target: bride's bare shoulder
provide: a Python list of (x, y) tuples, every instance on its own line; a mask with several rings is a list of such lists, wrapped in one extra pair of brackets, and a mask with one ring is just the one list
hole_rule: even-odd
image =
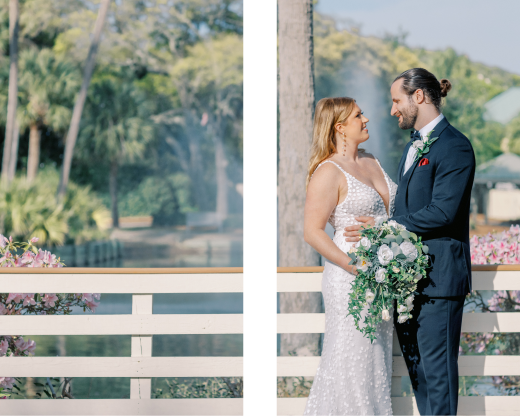
[(327, 183), (332, 184), (336, 182), (340, 179), (342, 175), (341, 171), (333, 160), (327, 159), (317, 166), (313, 174), (309, 183), (309, 187), (314, 181), (314, 184), (320, 184)]
[(370, 159), (374, 161), (376, 160), (376, 158), (373, 154), (369, 153), (364, 150), (359, 152), (359, 156), (363, 158)]

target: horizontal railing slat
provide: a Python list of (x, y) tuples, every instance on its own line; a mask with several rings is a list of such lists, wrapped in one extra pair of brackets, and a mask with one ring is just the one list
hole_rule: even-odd
[(141, 293), (216, 293), (243, 292), (242, 273), (229, 273), (198, 275), (194, 274), (92, 274), (87, 277), (83, 274), (20, 274), (12, 275), (4, 273), (0, 275), (0, 286), (2, 293), (130, 293), (134, 294)]
[[(501, 271), (474, 271), (472, 274), (473, 290), (520, 290), (520, 271)], [(277, 288), (278, 292), (320, 292), (321, 288), (322, 272), (307, 273), (303, 272), (301, 273), (278, 273)]]
[[(520, 332), (520, 313), (514, 312), (499, 312), (497, 313), (464, 313), (462, 324), (462, 332)], [(278, 324), (277, 329), (278, 333), (324, 333), (325, 329), (325, 314), (321, 313), (287, 313), (285, 314), (278, 314)]]
[[(457, 415), (481, 415), (504, 416), (520, 416), (520, 396), (459, 396)], [(277, 414), (286, 416), (293, 415), (303, 415), (307, 398), (278, 398), (277, 403)], [(392, 406), (394, 415), (419, 415), (414, 397), (392, 397)]]
[(62, 268), (0, 268), (0, 275), (5, 274), (86, 274), (90, 275), (99, 274), (138, 274), (142, 275), (161, 274), (211, 274), (234, 273), (243, 273), (243, 267), (192, 267), (170, 268), (131, 268), (109, 267), (66, 267)]
[(238, 357), (13, 357), (2, 360), (1, 371), (3, 377), (240, 377), (243, 373), (243, 357)]
[(243, 314), (182, 314), (126, 315), (99, 315), (85, 314), (87, 315), (51, 316), (0, 316), (0, 327), (3, 334), (44, 335), (148, 335), (171, 334), (239, 334), (243, 332)]
[[(459, 359), (459, 376), (520, 376), (520, 356), (461, 356)], [(277, 377), (314, 377), (319, 364), (320, 357), (278, 357), (277, 362)], [(392, 377), (409, 376), (403, 357), (395, 356), (393, 359), (393, 372)]]
[(5, 415), (105, 415), (226, 415), (243, 415), (243, 399), (209, 398), (207, 399), (167, 399), (145, 400), (117, 399), (105, 399), (99, 400), (85, 399), (63, 400), (41, 400), (37, 399), (21, 400), (1, 400), (0, 405), (0, 414)]

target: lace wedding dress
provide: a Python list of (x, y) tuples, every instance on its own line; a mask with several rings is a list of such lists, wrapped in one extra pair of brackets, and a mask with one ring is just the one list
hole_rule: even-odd
[[(352, 316), (347, 317), (349, 296), (354, 275), (327, 261), (323, 271), (322, 290), (325, 307), (326, 326), (322, 354), (305, 409), (304, 415), (392, 415), (390, 391), (391, 389), (393, 320), (381, 323), (377, 331), (377, 339), (371, 344), (355, 327)], [(318, 168), (324, 163), (333, 163), (344, 173), (348, 184), (348, 194), (344, 201), (339, 204), (332, 213), (328, 221), (336, 231), (333, 241), (343, 252), (348, 252), (354, 243), (346, 242), (342, 231), (344, 227), (358, 223), (354, 218), (359, 216), (388, 217), (385, 205), (381, 196), (375, 189), (361, 182), (345, 171), (333, 161), (327, 160), (318, 166)], [(377, 161), (383, 172), (390, 193), (389, 206), (389, 215), (393, 214), (395, 194), (397, 187)]]

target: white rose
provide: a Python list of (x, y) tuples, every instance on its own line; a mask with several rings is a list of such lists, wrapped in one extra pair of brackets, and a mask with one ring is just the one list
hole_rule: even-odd
[(392, 227), (397, 228), (398, 224), (399, 225), (396, 221), (392, 220), (388, 222), (387, 225)]
[(425, 143), (424, 142), (420, 140), (417, 140), (413, 142), (412, 145), (415, 149), (418, 149), (423, 150), (425, 145)]
[(409, 318), (409, 316), (407, 315), (399, 315), (398, 318), (398, 323), (402, 323), (406, 322)]
[(372, 264), (373, 263), (362, 260), (358, 260), (358, 261), (356, 264), (356, 268), (361, 271), (366, 272), (371, 265), (372, 267)]
[(402, 225), (393, 220), (392, 220), (387, 223), (387, 224), (390, 228), (390, 226), (392, 227), (399, 231), (402, 231), (406, 229), (407, 228)]
[(399, 305), (397, 310), (399, 314), (400, 313), (404, 313), (408, 311), (408, 308), (407, 307), (403, 305)]
[(362, 237), (360, 241), (361, 246), (362, 246), (367, 249), (369, 249), (371, 246), (372, 245), (370, 241), (367, 237)]
[(413, 303), (414, 299), (414, 295), (412, 295), (405, 299), (405, 302), (408, 310), (408, 312), (412, 311), (414, 306)]
[(367, 290), (365, 294), (365, 298), (368, 303), (372, 303), (375, 298), (375, 294), (369, 290)]
[(384, 244), (379, 247), (379, 248), (377, 253), (380, 264), (384, 266), (388, 264), (394, 257), (392, 250), (390, 249), (388, 245)]
[(380, 268), (376, 271), (375, 275), (375, 279), (378, 283), (382, 283), (384, 280), (386, 275), (386, 271), (384, 268)]
[(414, 244), (410, 242), (406, 241), (400, 244), (400, 248), (403, 253), (407, 258), (407, 261), (412, 262), (418, 257), (418, 252)]
[(389, 321), (390, 319), (390, 315), (388, 310), (384, 309), (382, 312), (382, 319), (386, 321)]

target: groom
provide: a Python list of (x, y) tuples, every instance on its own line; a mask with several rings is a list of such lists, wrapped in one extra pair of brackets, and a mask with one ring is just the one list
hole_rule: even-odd
[[(429, 248), (431, 263), (427, 279), (420, 280), (414, 302), (413, 317), (404, 323), (397, 323), (397, 313), (394, 312), (395, 327), (411, 380), (420, 415), (456, 415), (458, 398), (458, 359), (464, 298), (471, 290), (471, 270), (469, 240), (469, 224), (470, 198), (475, 172), (475, 161), (473, 149), (468, 139), (450, 124), (440, 111), (441, 101), (451, 88), (451, 83), (444, 79), (439, 82), (434, 75), (422, 68), (414, 68), (404, 72), (396, 78), (391, 87), (392, 104), (391, 115), (399, 118), (399, 127), (404, 130), (412, 129), (411, 140), (407, 145), (399, 165), (398, 174), (399, 183), (395, 199), (395, 213), (391, 219), (405, 226), (407, 230), (418, 234)], [(359, 225), (345, 228), (346, 241), (359, 241)], [(375, 219), (360, 216), (357, 221), (373, 225)]]

